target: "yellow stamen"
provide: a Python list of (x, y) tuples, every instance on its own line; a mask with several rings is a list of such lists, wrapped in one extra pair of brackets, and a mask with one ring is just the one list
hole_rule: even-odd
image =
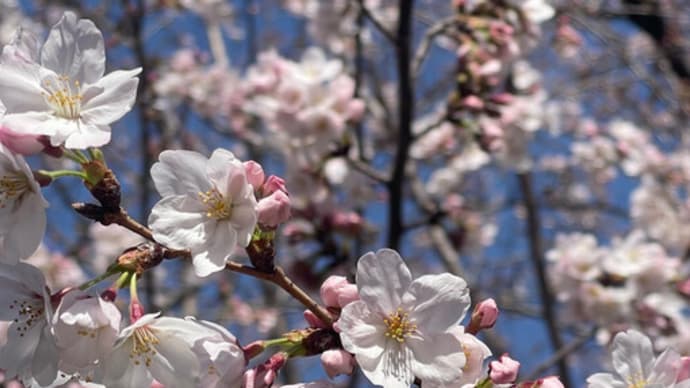
[(207, 211), (206, 215), (210, 218), (221, 219), (225, 219), (230, 218), (232, 207), (225, 199), (221, 193), (214, 187), (206, 192), (199, 192), (198, 194), (201, 200), (206, 206)]
[(43, 81), (43, 87), (45, 91), (42, 93), (46, 102), (50, 105), (55, 115), (61, 117), (69, 119), (76, 119), (80, 117), (81, 106), (83, 98), (81, 91), (81, 83), (77, 80), (71, 82), (70, 78), (64, 75), (57, 78), (56, 82), (49, 80)]
[(25, 175), (16, 173), (10, 173), (10, 174), (0, 177), (0, 208), (6, 207), (9, 202), (20, 197), (25, 192), (30, 190), (30, 185)]
[(417, 326), (409, 321), (408, 314), (402, 308), (398, 308), (398, 310), (384, 319), (384, 322), (388, 328), (384, 336), (394, 339), (400, 343), (404, 343), (405, 337), (417, 330)]

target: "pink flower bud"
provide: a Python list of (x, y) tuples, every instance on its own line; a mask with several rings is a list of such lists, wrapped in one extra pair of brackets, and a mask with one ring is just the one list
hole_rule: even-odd
[(353, 99), (348, 103), (345, 114), (346, 118), (350, 121), (356, 122), (360, 121), (364, 114), (366, 110), (366, 108), (363, 100), (359, 99)]
[(491, 298), (489, 298), (476, 305), (472, 315), (470, 324), (467, 330), (470, 333), (474, 334), (481, 330), (490, 328), (494, 326), (498, 316), (499, 311), (495, 301)]
[(491, 101), (497, 104), (504, 105), (510, 104), (514, 99), (513, 95), (509, 93), (497, 93), (499, 94), (492, 95), (490, 98)]
[(41, 136), (33, 135), (19, 134), (4, 126), (0, 126), (0, 142), (12, 152), (16, 154), (25, 155), (25, 156), (40, 153), (44, 148), (43, 143), (39, 140)]
[(356, 285), (349, 283), (345, 277), (339, 276), (330, 276), (325, 280), (320, 289), (320, 296), (325, 305), (329, 307), (342, 307), (351, 302), (359, 299), (359, 297)]
[(290, 218), (291, 212), (291, 205), (290, 200), (286, 193), (280, 190), (273, 191), (273, 193), (259, 201), (257, 207), (258, 219), (258, 223), (264, 226), (271, 227), (275, 227), (282, 223), (286, 222)]
[(303, 316), (309, 325), (310, 327), (319, 328), (327, 328), (328, 326), (321, 321), (311, 310), (305, 310), (303, 314)]
[(480, 98), (474, 95), (469, 95), (461, 100), (461, 105), (466, 108), (474, 110), (479, 110), (483, 109), (484, 105), (484, 101)]
[(518, 387), (521, 388), (564, 388), (563, 384), (562, 384), (557, 376), (550, 376), (531, 382), (524, 382), (519, 384)]
[(353, 356), (349, 353), (341, 349), (330, 349), (321, 354), (321, 361), (324, 369), (330, 378), (340, 375), (351, 375), (353, 371), (355, 362)]
[(681, 357), (678, 362), (673, 365), (677, 372), (676, 382), (680, 382), (686, 380), (690, 378), (690, 357)]
[(250, 360), (260, 354), (264, 351), (266, 347), (264, 341), (255, 341), (243, 347), (242, 348), (243, 352), (246, 360)]
[(259, 190), (263, 184), (265, 179), (265, 175), (262, 166), (258, 163), (254, 161), (243, 162), (248, 183), (252, 185), (255, 192)]
[(262, 195), (267, 196), (277, 191), (282, 191), (288, 194), (288, 192), (285, 186), (285, 181), (281, 178), (274, 175), (270, 175), (266, 180), (262, 187)]
[(364, 222), (363, 218), (355, 212), (345, 212), (337, 211), (331, 215), (331, 220), (333, 228), (346, 233), (356, 234), (360, 232)]
[(500, 361), (492, 361), (490, 364), (490, 379), (495, 384), (508, 384), (513, 383), (516, 379), (519, 371), (520, 363), (512, 359), (506, 353), (500, 357)]
[(281, 352), (275, 354), (262, 364), (246, 371), (243, 377), (243, 387), (248, 388), (267, 388), (272, 386), (279, 370), (285, 363), (287, 359), (287, 355), (285, 353)]

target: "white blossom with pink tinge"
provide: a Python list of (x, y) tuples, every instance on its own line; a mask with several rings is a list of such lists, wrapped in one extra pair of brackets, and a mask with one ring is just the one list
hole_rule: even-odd
[(357, 267), (357, 283), (360, 299), (345, 306), (337, 323), (343, 346), (348, 352), (353, 353), (365, 376), (374, 384), (389, 387), (407, 387), (418, 377), (425, 386), (440, 386), (461, 378), (467, 359), (461, 340), (453, 332), (469, 307), (469, 292), (463, 279), (450, 274), (430, 275), (423, 276), (413, 281), (409, 270), (397, 252), (389, 249), (381, 249), (376, 254), (369, 253), (360, 258)]
[(174, 249), (190, 249), (196, 274), (201, 277), (223, 270), (230, 254), (238, 244), (243, 248), (248, 245), (257, 222), (257, 204), (253, 188), (247, 181), (243, 164), (231, 152), (221, 149), (216, 149), (209, 159), (196, 152), (180, 150), (162, 152), (157, 163), (152, 167), (151, 172), (156, 188), (163, 198), (153, 207), (149, 219), (149, 223), (156, 241)]
[(28, 258), (37, 249), (43, 238), (47, 222), (45, 210), (48, 206), (48, 202), (44, 198), (30, 168), (22, 156), (14, 154), (0, 143), (0, 263), (16, 264), (20, 259)]
[(605, 373), (597, 373), (587, 378), (588, 388), (614, 388), (643, 387), (685, 388), (690, 387), (690, 380), (677, 381), (679, 371), (677, 365), (680, 361), (680, 356), (670, 348), (664, 351), (659, 357), (655, 357), (650, 339), (638, 331), (630, 330), (617, 334), (613, 342), (612, 356), (614, 369), (617, 374)]
[(51, 30), (39, 53), (38, 45), (26, 44), (25, 40), (35, 38), (21, 34), (18, 41), (4, 47), (0, 64), (0, 99), (6, 106), (7, 112), (0, 122), (19, 134), (49, 135), (53, 146), (63, 145), (68, 148), (82, 149), (101, 146), (108, 143), (111, 137), (111, 124), (125, 115), (133, 107), (141, 68), (127, 71), (115, 71), (104, 76), (105, 66), (105, 51), (102, 33), (91, 20), (79, 19), (73, 12), (66, 12)]

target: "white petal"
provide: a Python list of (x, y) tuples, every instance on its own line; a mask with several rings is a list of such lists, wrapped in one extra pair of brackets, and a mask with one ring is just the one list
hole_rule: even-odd
[(19, 207), (13, 215), (13, 226), (5, 238), (3, 247), (8, 253), (20, 259), (24, 259), (30, 256), (36, 251), (44, 236), (47, 221), (44, 206), (44, 201), (40, 194), (28, 193), (22, 199)]
[(597, 373), (587, 378), (587, 388), (625, 388), (628, 386), (625, 382), (615, 379), (613, 375), (609, 373)]
[[(206, 173), (208, 177), (223, 194), (227, 194), (229, 193), (226, 189), (229, 183), (228, 178), (234, 175), (232, 172), (238, 172), (237, 177), (244, 175), (244, 165), (229, 151), (221, 148), (214, 150), (214, 151), (208, 161), (206, 168)], [(232, 198), (232, 193), (227, 197)]]
[(356, 281), (359, 291), (360, 299), (366, 303), (373, 311), (389, 314), (393, 312), (400, 306), (403, 295), (411, 283), (411, 276), (410, 271), (396, 251), (389, 249), (381, 249), (374, 254), (370, 252), (361, 257), (357, 265), (357, 272)]
[[(68, 134), (64, 143), (64, 147), (71, 149), (85, 149), (91, 147), (100, 147), (110, 142), (111, 136), (111, 130), (109, 126), (89, 123), (80, 120), (76, 126), (77, 131), (72, 132)], [(53, 138), (51, 138), (51, 143), (56, 143)], [(58, 145), (61, 141), (57, 141)]]
[(46, 111), (33, 111), (21, 113), (6, 114), (2, 119), (2, 124), (19, 134), (40, 135), (45, 135), (52, 136), (56, 134), (59, 125), (56, 125), (56, 120), (65, 120), (63, 119), (57, 119), (50, 111), (44, 110)]
[(462, 368), (465, 364), (466, 360), (462, 345), (456, 336), (450, 333), (442, 333), (422, 338), (413, 336), (407, 338), (405, 344), (411, 348), (412, 352), (412, 373), (424, 383), (438, 384), (444, 382), (448, 383), (459, 378), (462, 374)]
[(133, 345), (132, 339), (130, 338), (120, 346), (114, 349), (112, 353), (101, 363), (95, 373), (95, 379), (109, 388), (148, 387), (151, 383), (153, 379), (147, 369), (143, 364), (135, 365), (130, 358), (130, 351)]
[(46, 326), (42, 331), (40, 339), (33, 358), (31, 372), (36, 381), (45, 386), (49, 385), (51, 383), (56, 379), (58, 371), (58, 360), (59, 360), (57, 347), (54, 338), (50, 332), (50, 328)]
[(416, 324), (419, 330), (426, 334), (443, 332), (459, 323), (465, 314), (470, 304), (469, 290), (465, 281), (460, 277), (445, 273), (437, 275), (425, 275), (414, 280), (403, 298), (403, 305), (409, 308), (410, 320)]
[[(107, 75), (90, 87), (102, 89), (102, 92), (88, 99), (85, 98), (81, 112), (81, 116), (86, 122), (105, 125), (110, 124), (119, 119), (132, 109), (136, 96), (137, 88), (139, 80), (136, 76), (141, 72), (141, 68), (127, 71), (115, 71)], [(89, 92), (86, 90), (85, 95)]]
[[(19, 113), (31, 111), (45, 111), (49, 109), (42, 95), (43, 90), (40, 84), (39, 67), (35, 64), (7, 63), (2, 63), (0, 66), (0, 100), (2, 100), (6, 108), (8, 113)], [(15, 132), (22, 133), (22, 128), (11, 127)]]
[(258, 217), (256, 207), (251, 205), (242, 205), (244, 206), (233, 207), (231, 219), (229, 221), (232, 227), (237, 233), (237, 243), (242, 247), (247, 247), (251, 241), (252, 235), (256, 225)]
[(345, 306), (338, 321), (338, 327), (341, 331), (340, 335), (343, 346), (348, 352), (364, 356), (371, 360), (379, 358), (384, 350), (386, 340), (385, 333), (387, 329), (383, 321), (384, 317), (380, 316), (376, 313), (372, 313), (364, 302), (360, 301), (355, 301)]
[(199, 363), (195, 355), (191, 350), (189, 345), (183, 340), (162, 332), (158, 332), (162, 334), (158, 337), (160, 341), (155, 347), (157, 352), (153, 357), (151, 365), (149, 368), (153, 377), (167, 387), (193, 388), (199, 375)]
[(360, 354), (356, 355), (357, 361), (364, 375), (373, 383), (388, 388), (409, 388), (414, 379), (411, 368), (411, 361), (412, 355), (410, 349), (404, 346), (400, 346), (396, 341), (390, 341), (381, 356), (377, 358), (368, 358), (364, 355)]
[(629, 330), (626, 332), (622, 332), (616, 335), (613, 342), (613, 347), (612, 356), (614, 368), (620, 375), (624, 377), (641, 376), (645, 377), (649, 376), (653, 365), (654, 355), (651, 342), (646, 336), (634, 330)]
[(105, 53), (103, 37), (100, 31), (93, 22), (87, 19), (78, 19), (73, 12), (65, 12), (59, 22), (52, 28), (46, 41), (41, 51), (41, 64), (61, 75), (69, 76), (71, 80), (78, 80), (83, 84), (92, 84), (103, 76), (105, 67)]
[(176, 195), (183, 195), (198, 196), (199, 192), (206, 192), (212, 187), (206, 175), (206, 167), (207, 159), (201, 154), (193, 151), (179, 150), (172, 151), (163, 151), (159, 156), (159, 161), (152, 166), (151, 173), (155, 186), (160, 195), (164, 197)]
[(194, 256), (193, 261), (195, 272), (199, 277), (204, 277), (224, 269), (229, 255), (234, 249), (237, 244), (237, 233), (228, 222), (217, 222), (214, 220), (210, 220), (205, 223), (208, 233), (206, 237), (207, 241), (202, 251), (197, 253), (193, 250), (192, 252)]
[(192, 200), (185, 196), (173, 196), (164, 198), (154, 205), (148, 220), (149, 225), (152, 230), (155, 240), (160, 243), (175, 249), (193, 249), (206, 243), (208, 233), (205, 228), (205, 210), (200, 202)]

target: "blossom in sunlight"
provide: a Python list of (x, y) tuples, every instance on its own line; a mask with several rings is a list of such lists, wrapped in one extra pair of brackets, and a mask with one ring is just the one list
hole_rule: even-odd
[(192, 349), (198, 357), (200, 364), (200, 382), (198, 386), (203, 388), (226, 387), (236, 387), (240, 386), (244, 372), (247, 363), (245, 359), (243, 351), (240, 347), (235, 336), (221, 326), (208, 321), (198, 321), (190, 317), (186, 317), (185, 320), (196, 323), (206, 331), (206, 334), (194, 342)]
[(221, 149), (216, 149), (209, 159), (196, 152), (180, 150), (174, 151), (165, 151), (160, 154), (160, 161), (153, 165), (151, 172), (156, 188), (163, 198), (154, 206), (148, 221), (156, 241), (174, 249), (189, 249), (192, 254), (195, 271), (198, 276), (207, 276), (224, 268), (227, 258), (238, 244), (244, 248), (248, 245), (257, 222), (257, 204), (253, 188), (247, 181), (243, 164), (231, 152)]
[(640, 332), (633, 330), (617, 333), (613, 341), (612, 357), (615, 374), (609, 373), (597, 373), (587, 378), (588, 388), (651, 388), (660, 387), (671, 388), (690, 387), (690, 379), (677, 384), (679, 371), (677, 367), (680, 363), (680, 357), (673, 349), (668, 349), (659, 356), (655, 358), (650, 339)]
[(39, 49), (34, 37), (28, 34), (19, 34), (13, 43), (4, 47), (0, 64), (0, 99), (8, 109), (1, 123), (19, 134), (49, 135), (52, 145), (78, 149), (101, 146), (109, 142), (111, 137), (111, 124), (122, 117), (132, 108), (136, 95), (140, 68), (126, 71), (115, 71), (104, 76), (105, 66), (105, 51), (102, 33), (91, 20), (78, 19), (74, 13), (66, 12), (57, 24), (52, 28), (44, 45)]
[(426, 385), (432, 386), (448, 384), (461, 378), (467, 359), (461, 339), (454, 331), (461, 328), (457, 325), (465, 314), (470, 304), (469, 291), (463, 279), (450, 274), (428, 275), (412, 280), (411, 273), (397, 252), (389, 249), (382, 249), (374, 253), (369, 253), (361, 257), (358, 263), (356, 282), (359, 290), (360, 300), (352, 302), (345, 306), (337, 323), (343, 346), (349, 352), (354, 354), (358, 363), (366, 377), (375, 384), (387, 387), (408, 387), (417, 377)]
[(67, 373), (87, 373), (95, 366), (97, 361), (109, 353), (117, 338), (120, 326), (121, 316), (120, 312), (114, 303), (106, 301), (99, 297), (93, 297), (81, 291), (75, 290), (64, 295), (53, 317), (53, 325), (56, 342), (60, 353), (60, 370)]
[(238, 385), (245, 364), (244, 357), (233, 336), (224, 329), (214, 324), (189, 318), (183, 319), (168, 317), (158, 317), (159, 314), (146, 314), (121, 332), (111, 354), (101, 362), (95, 374), (95, 380), (109, 387), (147, 387), (155, 380), (167, 387), (234, 387)]
[(16, 376), (23, 380), (32, 378), (45, 387), (54, 381), (58, 372), (58, 352), (54, 338), (51, 332), (51, 324), (52, 314), (51, 299), (42, 274), (36, 267), (23, 263), (9, 265), (0, 263), (0, 321), (9, 322), (6, 341), (0, 348), (0, 369), (4, 369), (6, 376), (11, 377)]
[(34, 178), (31, 170), (24, 158), (11, 152), (0, 143), (0, 262), (11, 264), (17, 263), (21, 259), (29, 257), (38, 247), (44, 235), (46, 224), (46, 214), (44, 209), (49, 206), (42, 194), (39, 185)]

